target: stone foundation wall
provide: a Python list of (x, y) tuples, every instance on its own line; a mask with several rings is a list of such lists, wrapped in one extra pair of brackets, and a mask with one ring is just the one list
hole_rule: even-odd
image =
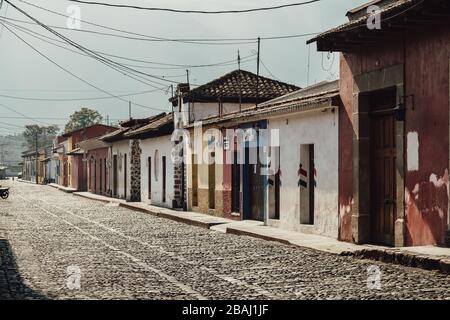
[(130, 172), (131, 176), (130, 187), (131, 188), (130, 195), (130, 201), (137, 202), (141, 201), (141, 153), (142, 151), (140, 147), (139, 140), (133, 140), (131, 148), (131, 162), (130, 160), (131, 165)]
[(183, 168), (184, 164), (180, 164), (178, 165), (174, 165), (174, 200), (173, 207), (176, 208), (183, 208), (183, 191), (184, 193), (182, 180), (183, 178)]

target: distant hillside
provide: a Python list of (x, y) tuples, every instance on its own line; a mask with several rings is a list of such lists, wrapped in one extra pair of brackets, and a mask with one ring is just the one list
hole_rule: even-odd
[(3, 164), (8, 167), (7, 171), (7, 175), (15, 175), (22, 170), (20, 165), (18, 164), (22, 161), (21, 156), (22, 152), (26, 150), (24, 137), (20, 134), (21, 135), (14, 135), (0, 136), (0, 164)]

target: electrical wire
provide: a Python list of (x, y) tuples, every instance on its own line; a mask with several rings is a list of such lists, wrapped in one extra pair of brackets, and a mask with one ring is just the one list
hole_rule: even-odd
[[(3, 21), (0, 18), (0, 22), (3, 22), (23, 32), (28, 34), (33, 37), (40, 39), (42, 41), (44, 41), (53, 45), (69, 51), (73, 53), (88, 57), (90, 57), (89, 55), (73, 50), (69, 48), (58, 45), (54, 43), (49, 42), (43, 39), (38, 36), (31, 34), (35, 32), (31, 31), (23, 30), (27, 28), (24, 28), (16, 25), (9, 22)], [(146, 85), (165, 92), (167, 90), (165, 86), (164, 88), (157, 87), (151, 83), (149, 83), (147, 79), (141, 76), (137, 75), (133, 76), (127, 73), (120, 71), (116, 68), (113, 66), (110, 67), (117, 71), (118, 71), (122, 74), (135, 80)], [(46, 36), (42, 36), (54, 41), (58, 41), (67, 45), (67, 43), (66, 42), (55, 39)]]
[[(87, 54), (91, 57), (108, 66), (117, 71), (117, 69), (125, 70), (132, 73), (136, 76), (137, 75), (144, 75), (148, 77), (162, 81), (178, 84), (179, 82), (158, 77), (126, 66), (124, 66), (117, 62), (108, 58), (106, 58), (90, 50), (83, 46), (82, 46), (47, 26), (20, 8), (11, 3), (9, 0), (3, 0), (8, 4), (31, 20), (35, 22), (48, 31), (69, 44), (73, 46), (79, 50)], [(159, 85), (164, 85), (156, 81), (147, 79), (149, 81)]]
[(25, 97), (9, 95), (0, 94), (0, 97), (11, 99), (19, 100), (32, 101), (60, 101), (58, 102), (67, 101), (81, 101), (102, 100), (111, 99), (119, 97), (127, 97), (132, 96), (141, 95), (157, 91), (158, 90), (152, 90), (150, 91), (145, 91), (136, 93), (119, 95), (111, 96), (98, 97), (82, 98), (41, 98)]
[[(29, 47), (36, 52), (42, 57), (50, 62), (62, 70), (81, 81), (86, 84), (106, 94), (128, 103), (129, 101), (119, 97), (115, 97), (115, 95), (83, 79), (51, 59), (44, 54), (26, 41), (8, 27), (1, 22), (0, 23), (2, 23), (7, 30), (18, 38), (23, 42)], [(159, 111), (167, 111), (162, 109), (150, 107), (136, 103), (137, 102), (131, 102), (135, 105), (144, 108)]]
[[(205, 42), (236, 41), (228, 44), (236, 45), (234, 44), (247, 44), (244, 42), (251, 41), (252, 44), (257, 43), (258, 37), (234, 38), (223, 38), (203, 39), (199, 38), (187, 39), (173, 39), (162, 37), (148, 35), (115, 28), (81, 19), (75, 19), (78, 21), (90, 25), (113, 31), (147, 38), (156, 41), (161, 41), (178, 42), (198, 44), (208, 44)], [(286, 35), (260, 37), (261, 40), (273, 40), (297, 38), (320, 34), (317, 32), (309, 33)], [(17, 0), (19, 1), (33, 7), (60, 16), (73, 19), (74, 18), (65, 14), (22, 0)], [(61, 27), (54, 27), (56, 28), (82, 32), (89, 32), (106, 35), (112, 35), (110, 34), (91, 30), (87, 31), (88, 30), (73, 29)], [(140, 38), (134, 38), (136, 40), (143, 40)], [(124, 38), (133, 39), (132, 37), (126, 37)], [(119, 34), (114, 36), (120, 36)]]
[[(128, 64), (122, 63), (123, 65), (135, 67), (139, 68), (143, 68), (165, 70), (173, 70), (184, 69), (199, 68), (216, 67), (228, 66), (236, 64), (236, 59), (224, 61), (216, 63), (204, 64), (174, 64), (157, 62), (134, 58), (130, 58), (118, 55), (116, 55), (96, 50), (92, 50), (93, 52), (104, 55), (109, 56), (120, 59), (154, 65), (173, 66), (169, 68), (161, 68), (150, 66)], [(67, 45), (68, 44), (64, 41), (49, 37), (25, 27), (16, 24), (8, 21), (17, 21), (17, 19), (6, 18), (6, 20), (0, 18), (4, 22), (10, 25), (20, 29), (24, 31), (28, 31), (29, 35), (31, 32), (35, 37), (40, 39), (44, 42), (43, 38), (60, 43)], [(251, 55), (245, 56), (241, 59), (241, 63), (247, 63), (256, 59), (249, 59), (257, 55), (252, 53)], [(185, 77), (186, 74), (174, 76), (160, 75), (160, 77)], [(63, 48), (81, 55), (88, 56), (81, 53), (64, 47)], [(24, 21), (20, 20), (19, 22), (28, 23)], [(50, 43), (56, 46), (61, 47), (53, 43)]]
[(96, 5), (109, 7), (122, 8), (126, 8), (142, 10), (153, 11), (162, 11), (174, 13), (183, 13), (206, 14), (233, 14), (246, 13), (266, 11), (276, 10), (285, 8), (302, 6), (314, 3), (321, 1), (322, 0), (313, 0), (301, 2), (280, 5), (268, 7), (264, 7), (248, 9), (238, 10), (222, 10), (214, 11), (192, 10), (183, 10), (166, 8), (148, 7), (143, 7), (134, 5), (116, 4), (100, 2), (89, 1), (75, 0), (66, 0), (72, 2), (83, 4), (92, 5)]
[(37, 123), (40, 123), (48, 125), (52, 125), (52, 124), (45, 122), (37, 120), (36, 119), (38, 118), (33, 118), (26, 115), (18, 111), (17, 111), (13, 108), (7, 106), (1, 103), (0, 102), (0, 106), (8, 110), (21, 116), (26, 119), (31, 120)]

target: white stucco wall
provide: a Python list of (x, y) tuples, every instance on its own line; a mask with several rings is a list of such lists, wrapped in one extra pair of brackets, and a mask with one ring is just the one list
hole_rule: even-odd
[[(218, 102), (212, 103), (206, 103), (196, 102), (194, 103), (190, 103), (190, 110), (193, 115), (194, 121), (199, 121), (199, 120), (219, 115), (219, 110), (220, 106)], [(243, 110), (248, 108), (254, 106), (253, 104), (242, 104), (239, 107), (239, 103), (222, 103), (222, 110), (223, 114), (232, 113), (238, 112), (240, 108)]]
[[(178, 111), (178, 108), (174, 108), (175, 118), (175, 127), (177, 127), (179, 120), (184, 124), (188, 124), (190, 120), (194, 121), (199, 121), (203, 119), (219, 115), (219, 110), (220, 106), (218, 102), (193, 102), (189, 103), (185, 103), (182, 105), (181, 112)], [(222, 103), (222, 109), (223, 114), (234, 113), (239, 111), (239, 109), (243, 110), (254, 107), (254, 104), (243, 104), (239, 105), (239, 103)]]
[[(141, 157), (141, 201), (151, 204), (159, 206), (171, 208), (174, 198), (174, 168), (171, 156), (172, 147), (171, 136), (164, 136), (160, 137), (142, 140), (139, 142), (142, 150)], [(166, 156), (166, 201), (163, 203), (162, 190), (163, 182), (162, 157)], [(148, 157), (151, 157), (151, 198), (149, 201), (148, 192)], [(158, 150), (159, 165), (158, 176), (155, 175), (155, 151)]]
[[(122, 141), (114, 142), (112, 145), (112, 155), (117, 155), (118, 162), (117, 169), (118, 174), (117, 181), (117, 191), (119, 199), (125, 197), (124, 172), (124, 159), (125, 161), (124, 155), (127, 154), (127, 166), (126, 170), (127, 180), (127, 188), (126, 195), (128, 200), (130, 196), (130, 188), (131, 178), (130, 171), (131, 173), (130, 166), (131, 168), (130, 160), (131, 158), (130, 140), (124, 140)], [(111, 178), (111, 183), (113, 181)], [(111, 186), (112, 189), (112, 183)]]
[[(279, 129), (280, 147), (281, 184), (280, 191), (280, 219), (277, 225), (282, 229), (298, 231), (303, 231), (307, 230), (313, 233), (338, 238), (338, 118), (338, 114), (329, 110), (325, 112), (317, 111), (269, 119), (268, 124), (268, 129)], [(300, 224), (300, 188), (298, 184), (299, 178), (297, 174), (300, 162), (300, 144), (314, 144), (314, 158), (317, 175), (316, 182), (314, 208), (314, 226), (307, 226)]]

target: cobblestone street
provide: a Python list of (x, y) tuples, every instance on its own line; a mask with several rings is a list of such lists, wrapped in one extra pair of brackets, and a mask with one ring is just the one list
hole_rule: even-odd
[[(115, 205), (92, 201), (67, 194), (50, 187), (14, 182), (1, 182), (11, 186), (11, 194), (8, 200), (0, 200), (0, 295), (2, 299), (187, 299), (383, 299), (450, 299), (450, 278), (441, 273), (338, 256), (257, 239), (224, 234), (132, 211)], [(379, 266), (381, 273), (381, 289), (369, 289), (367, 285), (368, 269), (372, 265)], [(70, 287), (71, 270), (80, 270), (80, 288)]]

